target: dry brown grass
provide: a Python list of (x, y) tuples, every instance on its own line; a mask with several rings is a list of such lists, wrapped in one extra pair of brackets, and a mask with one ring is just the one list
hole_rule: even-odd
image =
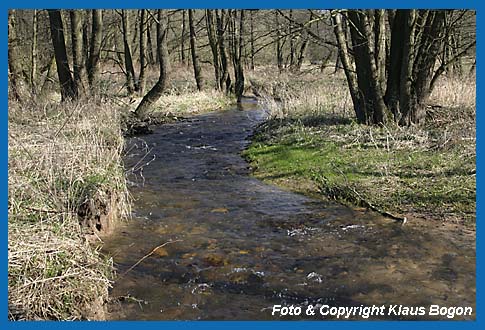
[(271, 117), (276, 118), (296, 117), (301, 116), (310, 117), (314, 116), (317, 117), (323, 114), (331, 114), (346, 117), (353, 117), (351, 100), (343, 73), (331, 74), (332, 70), (328, 70), (323, 73), (317, 72), (313, 70), (305, 70), (300, 73), (292, 73), (284, 72), (280, 74), (275, 74), (275, 68), (267, 67), (269, 68), (260, 68), (253, 72), (248, 73), (249, 81), (258, 91), (262, 97), (264, 106), (268, 111)]
[(43, 104), (22, 105), (9, 103), (9, 169), (8, 180), (9, 197), (8, 204), (9, 222), (8, 233), (9, 317), (13, 319), (69, 319), (102, 318), (102, 304), (107, 297), (110, 281), (111, 263), (86, 241), (86, 232), (80, 225), (80, 210), (88, 205), (96, 205), (86, 217), (93, 218), (111, 213), (121, 217), (129, 213), (128, 197), (121, 155), (124, 141), (121, 135), (118, 112), (106, 100), (92, 99), (70, 104), (55, 105)]
[[(205, 82), (203, 91), (198, 91), (197, 89), (192, 66), (178, 64), (171, 67), (169, 73), (169, 77), (166, 90), (159, 100), (152, 107), (151, 113), (156, 116), (160, 115), (175, 116), (186, 116), (218, 110), (226, 108), (235, 102), (234, 97), (227, 95), (223, 92), (215, 90), (214, 75), (212, 67), (208, 65), (202, 65), (202, 75)], [(102, 95), (110, 99), (121, 108), (127, 111), (134, 111), (142, 99), (142, 95), (134, 94), (130, 96), (126, 96), (126, 88), (124, 87), (125, 79), (121, 73), (111, 73), (118, 72), (109, 66), (105, 66), (103, 78), (99, 83), (97, 94)], [(147, 71), (147, 80), (145, 93), (148, 92), (158, 79), (158, 68), (154, 67)]]

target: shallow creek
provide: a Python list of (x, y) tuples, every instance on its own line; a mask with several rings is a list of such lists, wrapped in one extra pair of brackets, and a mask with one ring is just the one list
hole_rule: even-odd
[[(158, 127), (153, 134), (130, 139), (127, 143), (126, 170), (136, 167), (129, 179), (134, 200), (133, 219), (121, 225), (105, 241), (103, 252), (112, 256), (119, 275), (111, 291), (110, 319), (149, 320), (221, 320), (324, 319), (317, 316), (273, 317), (271, 313), (273, 304), (300, 306), (315, 305), (347, 306), (400, 304), (407, 306), (475, 306), (475, 248), (467, 239), (459, 239), (460, 233), (447, 234), (439, 229), (400, 224), (365, 210), (349, 208), (329, 201), (313, 199), (266, 184), (250, 176), (248, 165), (240, 156), (257, 124), (264, 120), (264, 112), (254, 103), (248, 102), (242, 108), (200, 115), (188, 120)], [(158, 249), (128, 272), (123, 274), (156, 247), (170, 241), (175, 241)], [(378, 319), (399, 319), (407, 317), (392, 315)], [(410, 319), (429, 319), (434, 317), (424, 316)], [(473, 319), (474, 315), (461, 318)]]

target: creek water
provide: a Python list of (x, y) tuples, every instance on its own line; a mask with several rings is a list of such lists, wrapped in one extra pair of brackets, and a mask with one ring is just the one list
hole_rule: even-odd
[[(127, 143), (126, 170), (135, 168), (129, 177), (134, 202), (132, 219), (122, 224), (104, 241), (103, 252), (112, 256), (119, 275), (111, 291), (110, 319), (146, 320), (243, 320), (294, 319), (324, 319), (320, 316), (277, 317), (271, 315), (273, 304), (306, 306), (310, 305), (350, 306), (396, 304), (407, 306), (475, 306), (475, 249), (464, 233), (433, 227), (405, 226), (365, 210), (349, 208), (333, 202), (302, 196), (262, 182), (250, 176), (250, 169), (240, 154), (257, 124), (264, 120), (265, 115), (255, 102), (247, 102), (242, 108), (200, 115), (188, 120), (158, 127), (153, 134), (129, 139)], [(378, 319), (425, 319), (434, 317), (388, 315)], [(167, 242), (172, 242), (151, 253), (154, 248)], [(148, 254), (136, 267), (131, 267)], [(474, 315), (460, 319), (474, 319)]]

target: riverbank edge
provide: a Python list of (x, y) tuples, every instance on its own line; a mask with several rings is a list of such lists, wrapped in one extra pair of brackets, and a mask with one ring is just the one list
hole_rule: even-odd
[[(129, 221), (132, 203), (127, 186), (127, 173), (123, 160), (125, 139), (150, 134), (153, 127), (186, 119), (210, 111), (223, 109), (235, 101), (222, 93), (192, 93), (186, 100), (183, 95), (179, 98), (169, 95), (163, 97), (147, 120), (141, 121), (134, 116), (135, 105), (128, 107), (96, 98), (70, 103), (60, 103), (47, 100), (25, 104), (9, 102), (9, 256), (9, 293), (8, 320), (106, 320), (110, 301), (109, 290), (116, 277), (116, 269), (110, 256), (103, 255), (100, 251), (104, 240), (110, 236), (120, 222)], [(98, 157), (111, 159), (97, 166), (96, 171), (78, 172), (61, 171), (70, 167), (74, 170), (80, 164), (66, 159), (57, 160), (55, 166), (43, 166), (46, 156), (42, 149), (55, 150), (67, 154), (85, 146), (82, 156), (87, 163)], [(77, 282), (85, 284), (86, 280), (76, 274), (76, 268), (86, 268), (91, 273), (93, 285), (76, 288), (78, 292), (73, 294), (66, 289)], [(38, 193), (26, 196), (20, 192), (26, 186), (36, 188)], [(85, 195), (75, 203), (71, 200), (73, 191), (85, 191)], [(52, 177), (50, 182), (37, 183), (38, 175)], [(33, 251), (27, 255), (21, 251), (27, 246)], [(20, 167), (18, 163), (29, 163), (28, 168)], [(100, 145), (102, 149), (90, 148), (91, 144)], [(39, 158), (40, 165), (32, 162), (33, 158)], [(37, 263), (40, 258), (46, 261), (41, 264)], [(91, 112), (92, 107), (97, 109), (98, 113)], [(59, 302), (55, 295), (62, 297)], [(104, 171), (110, 175), (100, 175)], [(49, 204), (57, 204), (55, 209)], [(36, 288), (36, 283), (43, 283)]]
[[(471, 214), (467, 213), (465, 219), (461, 218), (458, 212), (446, 214), (440, 209), (440, 214), (433, 214), (433, 212), (421, 212), (429, 206), (414, 208), (411, 202), (409, 212), (396, 205), (388, 204), (381, 205), (378, 200), (372, 196), (373, 190), (368, 195), (366, 190), (373, 184), (370, 179), (366, 182), (354, 179), (352, 175), (345, 174), (334, 164), (328, 163), (321, 167), (317, 166), (306, 166), (307, 158), (299, 159), (290, 167), (285, 167), (285, 162), (296, 159), (289, 157), (285, 160), (277, 159), (283, 155), (282, 149), (289, 146), (289, 142), (294, 142), (298, 148), (310, 150), (314, 153), (318, 153), (318, 147), (325, 149), (330, 148), (336, 155), (333, 159), (338, 159), (343, 167), (355, 167), (355, 164), (345, 163), (347, 157), (342, 157), (349, 145), (355, 144), (355, 135), (344, 136), (343, 140), (338, 142), (345, 148), (335, 147), (334, 142), (314, 140), (306, 146), (300, 130), (302, 122), (289, 120), (270, 119), (257, 127), (251, 136), (249, 145), (242, 153), (242, 157), (249, 163), (253, 176), (267, 183), (275, 185), (286, 190), (302, 194), (312, 198), (331, 200), (353, 208), (364, 208), (376, 212), (392, 221), (398, 221), (405, 224), (409, 219), (415, 222), (432, 222), (445, 225), (448, 220), (455, 226), (462, 227), (465, 231), (474, 233), (476, 229), (476, 221), (475, 212)], [(330, 120), (321, 126), (331, 127), (326, 133), (338, 134), (342, 126), (350, 124), (334, 122)], [(364, 151), (360, 156), (362, 161), (372, 161), (375, 155)], [(475, 169), (471, 169), (467, 174), (476, 177)], [(418, 196), (419, 187), (412, 188)], [(352, 123), (349, 130), (357, 130), (362, 128), (352, 128)], [(388, 192), (393, 190), (385, 187)], [(363, 149), (372, 150), (367, 147)]]

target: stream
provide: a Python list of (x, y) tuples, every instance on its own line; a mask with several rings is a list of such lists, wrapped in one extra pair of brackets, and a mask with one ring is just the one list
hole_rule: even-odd
[[(352, 306), (394, 304), (409, 306), (471, 306), (475, 311), (475, 245), (459, 230), (446, 230), (435, 225), (400, 224), (369, 211), (350, 208), (331, 201), (306, 197), (264, 183), (252, 177), (248, 163), (240, 156), (256, 126), (264, 120), (265, 114), (254, 101), (248, 101), (240, 108), (200, 115), (187, 120), (157, 127), (153, 134), (132, 138), (127, 141), (126, 169), (136, 168), (129, 176), (130, 192), (134, 200), (132, 219), (119, 225), (110, 236), (104, 239), (103, 253), (112, 256), (118, 275), (110, 293), (109, 320), (228, 320), (329, 319), (323, 316), (272, 316), (272, 305), (301, 306), (304, 311), (308, 305)], [(447, 319), (447, 317), (387, 315), (369, 319)], [(458, 319), (475, 319), (474, 314)], [(150, 254), (154, 248), (166, 244)]]

